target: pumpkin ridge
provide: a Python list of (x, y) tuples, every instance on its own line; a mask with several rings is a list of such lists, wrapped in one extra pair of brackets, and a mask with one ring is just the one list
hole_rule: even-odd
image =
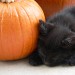
[[(2, 51), (3, 51), (2, 40), (2, 24), (3, 18), (4, 8), (3, 10), (4, 6), (3, 6), (2, 10), (0, 11), (2, 11), (2, 15), (0, 27), (0, 34), (1, 38), (0, 36), (1, 43), (1, 47)], [(5, 59), (5, 57), (3, 55), (2, 57)], [(5, 52), (3, 52), (3, 53), (4, 53)]]
[[(5, 5), (3, 8), (2, 14), (1, 25), (1, 43), (2, 51), (5, 51), (3, 50), (2, 39), (2, 33), (3, 27), (2, 26), (3, 20), (3, 16), (5, 8)], [(4, 56), (3, 57), (4, 59), (8, 59)], [(4, 54), (6, 53), (4, 52), (3, 52)]]
[(19, 14), (17, 11), (17, 8), (15, 8), (17, 15), (18, 15), (19, 23), (21, 31), (23, 41), (23, 45), (22, 50), (20, 55), (21, 57), (24, 49), (24, 41), (22, 28), (20, 19)]
[[(31, 34), (32, 38), (31, 40), (33, 46), (33, 33), (32, 26), (31, 28), (32, 36)], [(28, 14), (26, 10), (25, 11), (29, 19), (31, 25), (31, 19), (30, 19)], [(32, 52), (32, 47), (33, 47), (32, 45), (31, 48), (28, 52), (28, 54), (31, 50)]]
[[(27, 15), (29, 19), (30, 24), (32, 24), (31, 20), (26, 10), (27, 9), (25, 9), (20, 5), (25, 11), (25, 12)], [(31, 34), (32, 38), (31, 41), (33, 45), (33, 31), (31, 26), (31, 28), (32, 36)], [(30, 53), (28, 52), (32, 53), (29, 51), (32, 51), (32, 47), (34, 46), (31, 46), (31, 49), (27, 52)], [(25, 2), (25, 4), (26, 4), (26, 3)]]
[[(34, 17), (35, 17), (36, 20), (38, 21), (38, 19), (36, 18), (36, 16), (34, 12), (33, 13), (35, 15)], [(21, 4), (21, 7), (25, 10)], [(28, 3), (26, 3), (28, 5), (31, 6)], [(32, 52), (33, 49), (31, 48), (32, 49), (30, 53)], [(33, 9), (29, 8), (32, 11)], [(32, 32), (33, 30), (30, 31)], [(29, 17), (28, 18), (29, 18)], [(30, 20), (30, 19), (29, 19)], [(36, 35), (36, 34), (35, 34)], [(33, 38), (33, 37), (32, 37)], [(33, 47), (33, 46), (32, 46)]]
[[(33, 9), (34, 6), (35, 5), (30, 4), (26, 2), (26, 4), (30, 5), (29, 6), (33, 8), (32, 12), (34, 13), (36, 19), (38, 22), (38, 19), (35, 13), (34, 12), (34, 10), (33, 10), (34, 9), (36, 9), (36, 5)], [(40, 13), (42, 14), (41, 11)], [(43, 14), (42, 17), (43, 19)], [(40, 8), (40, 7), (39, 6), (39, 8)], [(37, 9), (37, 10), (38, 10), (39, 9)], [(31, 8), (30, 8), (30, 9), (31, 9)]]
[[(12, 14), (11, 5), (9, 3), (7, 6), (10, 12), (10, 18), (12, 21)], [(14, 58), (15, 57), (13, 51), (11, 49), (12, 53), (12, 58)], [(14, 39), (12, 38), (11, 38), (12, 40)], [(13, 44), (11, 45), (13, 46)], [(12, 28), (12, 27), (11, 26), (11, 28)], [(12, 47), (12, 48), (13, 48), (14, 47)]]
[[(32, 8), (29, 9), (32, 10), (32, 11), (36, 20), (38, 21), (38, 18), (36, 17), (36, 14), (34, 12), (35, 12), (33, 9), (35, 9), (35, 8), (33, 8), (33, 6), (28, 3), (25, 3), (28, 4), (29, 6), (32, 7)], [(31, 53), (32, 53), (32, 50)], [(35, 34), (35, 35), (37, 35)], [(36, 37), (36, 36), (35, 36)], [(33, 46), (32, 47), (33, 47)]]
[[(33, 12), (35, 16), (34, 17), (36, 18), (37, 22), (38, 20), (35, 14), (33, 9), (32, 8), (32, 12)], [(33, 6), (32, 6), (28, 3), (25, 3), (28, 5), (32, 7), (33, 8)], [(30, 7), (30, 9), (31, 9), (31, 8)]]
[(41, 13), (44, 13), (42, 10), (42, 9), (36, 1), (33, 1), (33, 3), (28, 1), (28, 0), (25, 1), (30, 3), (29, 4), (29, 5), (36, 8), (38, 11), (40, 9), (41, 12), (40, 11), (41, 14), (43, 19), (44, 18), (45, 20), (44, 14)]
[[(3, 15), (7, 12), (9, 14), (8, 16), (10, 15), (9, 12), (8, 12), (9, 10), (8, 9), (9, 4), (8, 5), (4, 5), (4, 14)], [(5, 53), (5, 59), (10, 60), (10, 58), (14, 57), (14, 56), (12, 56), (13, 53), (11, 55), (10, 54), (7, 54)], [(10, 53), (11, 51), (10, 49), (7, 48), (7, 49), (4, 48), (5, 52), (9, 52)], [(3, 16), (3, 19), (5, 19), (4, 17), (6, 17), (6, 16)], [(2, 22), (5, 28), (4, 22)], [(2, 31), (4, 36), (4, 32)], [(10, 58), (8, 58), (10, 56)], [(11, 39), (12, 40), (12, 38)], [(9, 42), (7, 41), (7, 42)], [(8, 10), (8, 11), (7, 10)], [(11, 27), (12, 28), (12, 27)], [(3, 28), (2, 29), (3, 29)], [(12, 44), (12, 43), (11, 44)], [(13, 45), (12, 45), (13, 46)], [(10, 47), (9, 48), (10, 48)], [(12, 51), (13, 52), (13, 51)]]
[[(29, 20), (29, 18), (27, 14), (25, 9), (18, 3), (19, 6), (21, 6), (19, 7), (23, 9), (26, 14)], [(27, 52), (28, 54), (31, 50), (32, 49), (29, 50), (24, 52), (25, 54)], [(33, 39), (32, 37), (31, 41), (32, 43), (32, 39)], [(27, 24), (26, 28), (28, 26)], [(23, 51), (21, 52), (23, 53)], [(32, 32), (32, 31), (31, 30), (31, 32)], [(31, 34), (31, 36), (32, 36), (32, 35)], [(28, 45), (28, 47), (29, 47), (29, 46)], [(22, 55), (21, 54), (21, 56), (22, 56)]]

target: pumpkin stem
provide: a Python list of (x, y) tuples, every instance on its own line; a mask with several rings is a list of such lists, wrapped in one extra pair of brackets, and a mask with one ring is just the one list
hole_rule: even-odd
[(14, 0), (0, 0), (0, 2), (9, 3), (16, 1)]
[[(0, 0), (0, 2), (7, 3), (11, 3), (21, 1), (19, 0)], [(29, 1), (33, 1), (35, 0), (31, 0)]]

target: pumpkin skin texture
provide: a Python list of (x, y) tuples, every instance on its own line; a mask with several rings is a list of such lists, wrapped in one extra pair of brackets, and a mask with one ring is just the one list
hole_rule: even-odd
[(33, 0), (24, 0), (17, 2), (17, 1), (13, 3), (4, 3), (0, 2), (0, 60), (15, 60), (27, 57), (29, 55), (34, 51), (37, 45), (38, 33), (40, 32), (38, 31), (39, 25), (39, 19), (41, 19), (45, 21), (44, 13), (43, 12), (39, 5)]
[(67, 6), (71, 6), (75, 5), (75, 0), (36, 0), (42, 8), (46, 16), (47, 17), (54, 14), (59, 11), (63, 8)]

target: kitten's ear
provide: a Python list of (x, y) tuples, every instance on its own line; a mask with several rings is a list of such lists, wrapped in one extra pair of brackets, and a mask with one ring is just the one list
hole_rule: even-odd
[(39, 20), (40, 26), (40, 30), (41, 34), (43, 34), (44, 35), (48, 33), (48, 31), (52, 30), (55, 26), (51, 23), (49, 23), (45, 22), (47, 23), (43, 22), (45, 21)]
[(41, 34), (45, 35), (47, 32), (47, 28), (45, 22), (41, 20), (39, 20), (40, 26), (40, 28), (39, 29)]

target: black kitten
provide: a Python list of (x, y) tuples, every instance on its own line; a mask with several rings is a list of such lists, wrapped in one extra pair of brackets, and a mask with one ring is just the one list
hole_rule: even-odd
[(29, 59), (30, 64), (32, 65), (36, 65), (45, 64), (49, 66), (65, 65), (75, 65), (75, 7), (69, 7), (71, 8), (67, 8), (61, 11), (55, 15), (51, 17), (50, 17), (45, 21), (47, 22), (45, 22), (41, 20), (40, 21), (40, 34), (38, 42), (38, 46), (37, 51), (32, 54)]

